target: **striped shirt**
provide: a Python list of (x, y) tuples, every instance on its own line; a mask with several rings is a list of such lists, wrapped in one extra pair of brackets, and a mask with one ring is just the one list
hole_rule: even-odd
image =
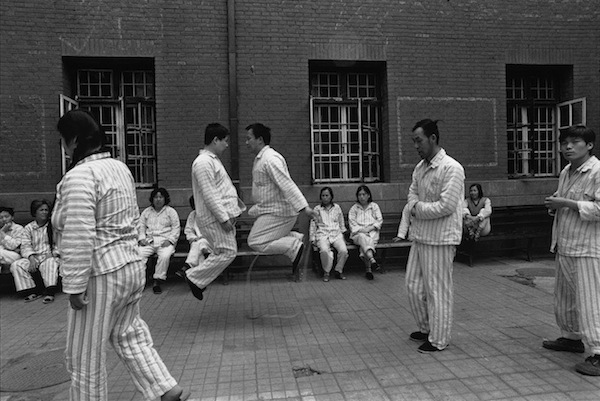
[(462, 224), (463, 216), (464, 182), (465, 176), (463, 167), (454, 159), (446, 154), (445, 149), (440, 149), (430, 162), (422, 159), (414, 169), (408, 195), (408, 202), (416, 202), (414, 209), (415, 215), (411, 222), (409, 233), (409, 240), (431, 245), (459, 245), (462, 237)]
[(1, 241), (0, 239), (0, 248), (12, 251), (17, 251), (21, 244), (24, 227), (16, 223), (12, 222), (5, 232), (4, 231), (5, 235)]
[(165, 205), (157, 212), (153, 206), (147, 207), (141, 214), (138, 225), (138, 240), (159, 238), (166, 239), (173, 245), (176, 244), (180, 235), (180, 223), (179, 216), (175, 209), (167, 205)]
[(255, 205), (250, 209), (249, 214), (254, 217), (266, 214), (271, 214), (284, 217), (294, 216), (298, 214), (300, 210), (308, 207), (308, 203), (300, 190), (290, 176), (286, 162), (283, 156), (266, 144), (260, 151), (255, 158), (252, 173), (253, 180), (252, 185), (252, 195)]
[(223, 223), (233, 218), (237, 218), (247, 208), (238, 196), (237, 191), (232, 182), (230, 177), (218, 156), (214, 153), (203, 148), (192, 164), (192, 183), (198, 227), (205, 227), (215, 222)]
[(569, 175), (571, 164), (567, 165), (561, 172), (559, 178), (558, 189), (553, 196), (562, 197), (577, 201), (578, 211), (565, 207), (556, 211), (553, 225), (551, 250), (565, 256), (580, 257), (600, 257), (600, 162), (597, 157), (593, 156)]
[(376, 227), (376, 239), (379, 239), (379, 232), (381, 229), (383, 222), (383, 217), (379, 206), (375, 202), (371, 202), (365, 207), (358, 203), (354, 204), (349, 211), (348, 218), (351, 236), (357, 234), (359, 230), (365, 227), (372, 226)]
[(59, 250), (64, 293), (77, 294), (85, 291), (90, 276), (101, 275), (118, 270), (128, 263), (141, 260), (137, 248), (137, 227), (139, 212), (134, 181), (129, 169), (124, 163), (110, 158), (110, 153), (106, 152), (89, 156), (80, 161), (74, 168), (67, 172), (57, 186), (56, 200), (52, 221), (57, 237), (57, 246)]
[(334, 241), (346, 231), (344, 216), (342, 209), (338, 204), (333, 204), (329, 209), (321, 205), (316, 206), (313, 210), (319, 215), (319, 223), (313, 219), (310, 224), (310, 238), (311, 242), (317, 241), (321, 238), (326, 237), (330, 242)]
[(21, 254), (23, 258), (27, 258), (32, 255), (38, 256), (44, 258), (52, 257), (52, 252), (47, 233), (48, 225), (47, 223), (40, 227), (35, 220), (25, 226), (22, 232), (21, 241)]

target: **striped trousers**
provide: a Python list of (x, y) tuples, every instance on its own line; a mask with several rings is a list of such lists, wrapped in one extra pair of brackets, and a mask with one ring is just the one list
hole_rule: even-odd
[(162, 242), (166, 239), (158, 237), (154, 237), (155, 242), (150, 245), (144, 246), (140, 246), (138, 249), (139, 254), (144, 260), (144, 265), (149, 257), (155, 254), (157, 255), (157, 260), (153, 277), (155, 279), (166, 280), (171, 256), (175, 253), (175, 246), (171, 245), (164, 247), (161, 246)]
[(416, 242), (411, 247), (407, 263), (406, 282), (410, 307), (419, 329), (422, 333), (429, 333), (429, 341), (439, 349), (444, 349), (450, 342), (453, 313), (454, 294), (453, 281), (453, 261), (456, 249), (456, 245), (428, 245)]
[(303, 234), (291, 231), (297, 221), (297, 216), (278, 216), (267, 214), (258, 216), (248, 236), (248, 244), (254, 251), (272, 255), (284, 255), (293, 262), (303, 241)]
[(317, 240), (317, 246), (319, 250), (320, 258), (322, 267), (325, 272), (329, 274), (332, 269), (334, 260), (334, 254), (332, 250), (332, 246), (337, 252), (337, 262), (335, 267), (335, 271), (342, 273), (346, 262), (348, 258), (348, 250), (343, 235), (340, 235), (332, 241), (327, 237), (322, 237)]
[(203, 262), (205, 258), (203, 253), (210, 253), (210, 246), (208, 242), (204, 237), (196, 241), (190, 242), (190, 249), (186, 258), (185, 263), (192, 267), (198, 266), (199, 264)]
[[(29, 270), (30, 264), (29, 260), (25, 258), (21, 258), (11, 264), (10, 270), (14, 277), (15, 285), (17, 291), (23, 291), (33, 289), (36, 285), (31, 273)], [(38, 269), (41, 275), (43, 282), (46, 287), (55, 287), (58, 283), (59, 265), (58, 258), (42, 256), (35, 256), (39, 263)]]
[(221, 274), (233, 261), (237, 254), (237, 248), (236, 231), (235, 227), (229, 233), (223, 229), (220, 223), (215, 222), (201, 228), (202, 233), (208, 242), (211, 252), (206, 259), (186, 271), (186, 275), (189, 280), (201, 289), (205, 288)]
[(586, 257), (573, 257), (562, 255), (558, 252), (556, 256), (556, 277), (554, 297), (554, 310), (557, 323), (562, 333), (562, 337), (573, 339), (583, 339), (594, 354), (600, 354), (600, 258)]
[(116, 271), (102, 275), (90, 277), (87, 288), (88, 305), (79, 311), (69, 308), (68, 317), (67, 343), (65, 352), (67, 369), (71, 373), (70, 401), (108, 401), (106, 354), (107, 343), (110, 342), (121, 360), (127, 368), (137, 389), (149, 400), (156, 399), (174, 387), (177, 383), (168, 371), (162, 360), (153, 346), (153, 341), (148, 326), (140, 316), (139, 304), (145, 284), (145, 265), (140, 261), (128, 264)]
[(9, 266), (14, 262), (21, 258), (21, 255), (17, 252), (5, 249), (4, 248), (0, 246), (0, 266), (3, 265), (7, 265)]

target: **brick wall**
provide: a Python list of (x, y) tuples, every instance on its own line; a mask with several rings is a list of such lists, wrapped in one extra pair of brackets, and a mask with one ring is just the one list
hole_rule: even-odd
[[(311, 187), (308, 81), (309, 60), (349, 60), (382, 61), (386, 63), (384, 150), (386, 184), (375, 185), (391, 211), (403, 200), (413, 166), (418, 161), (408, 134), (415, 121), (425, 117), (441, 119), (441, 145), (465, 165), (468, 182), (480, 181), (507, 204), (539, 202), (556, 180), (510, 180), (506, 179), (505, 88), (506, 64), (573, 65), (573, 97), (587, 97), (588, 125), (600, 133), (600, 80), (598, 70), (600, 31), (600, 13), (596, 0), (543, 2), (515, 0), (502, 1), (502, 8), (474, 0), (403, 2), (383, 0), (308, 1), (236, 1), (237, 74), (239, 115), (239, 155), (225, 155), (225, 165), (230, 168), (232, 157), (239, 160), (241, 187), (248, 195), (253, 157), (244, 145), (245, 125), (259, 121), (273, 128), (272, 146), (286, 156), (293, 178), (302, 185), (311, 203), (317, 200), (319, 187)], [(61, 57), (153, 57), (156, 79), (157, 158), (159, 184), (173, 192), (174, 204), (187, 212), (187, 197), (191, 191), (190, 165), (203, 142), (203, 128), (214, 120), (229, 126), (228, 48), (227, 43), (227, 1), (126, 2), (113, 0), (79, 3), (33, 0), (19, 3), (3, 1), (0, 5), (0, 118), (0, 201), (25, 207), (34, 196), (51, 194), (60, 177), (60, 155), (55, 127), (58, 116), (58, 94), (68, 90)], [(340, 186), (338, 200), (352, 202), (355, 184)], [(141, 207), (146, 205), (146, 193), (140, 190)]]

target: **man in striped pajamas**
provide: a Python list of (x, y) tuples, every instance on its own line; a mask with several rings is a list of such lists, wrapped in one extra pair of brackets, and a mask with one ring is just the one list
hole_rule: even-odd
[(290, 176), (286, 162), (283, 156), (270, 147), (271, 135), (271, 129), (260, 123), (256, 123), (246, 127), (247, 132), (246, 143), (249, 149), (256, 154), (253, 165), (252, 176), (252, 195), (255, 205), (251, 207), (249, 214), (257, 218), (249, 234), (248, 245), (256, 251), (267, 254), (278, 255), (282, 254), (288, 257), (292, 263), (295, 274), (304, 249), (303, 234), (291, 231), (294, 226), (299, 213), (303, 212), (310, 218), (318, 218), (295, 183)]
[(554, 297), (554, 309), (557, 323), (563, 334), (557, 340), (543, 341), (543, 347), (553, 350), (582, 353), (586, 350), (582, 339), (586, 342), (592, 355), (575, 366), (576, 371), (584, 375), (600, 376), (600, 161), (591, 153), (595, 143), (595, 132), (579, 124), (562, 130), (559, 137), (561, 153), (569, 163), (561, 172), (557, 191), (545, 200), (545, 204), (554, 216), (551, 250), (556, 253), (556, 279)]
[(205, 237), (212, 252), (199, 265), (189, 268), (184, 274), (192, 293), (197, 299), (202, 300), (205, 288), (221, 274), (235, 259), (237, 252), (236, 231), (235, 224), (236, 220), (246, 208), (244, 204), (238, 196), (237, 191), (232, 182), (219, 157), (223, 154), (228, 147), (230, 134), (227, 128), (217, 123), (211, 123), (206, 127), (204, 140), (205, 146), (192, 164), (192, 186), (196, 212), (196, 220), (198, 227)]
[(460, 244), (462, 232), (462, 201), (464, 197), (464, 170), (460, 163), (446, 154), (445, 150), (439, 146), (439, 132), (436, 121), (426, 119), (417, 122), (412, 131), (412, 137), (415, 148), (422, 159), (414, 169), (408, 195), (408, 204), (412, 205), (409, 238), (413, 242), (407, 263), (406, 283), (411, 310), (419, 330), (410, 334), (410, 340), (424, 343), (417, 350), (423, 353), (440, 352), (449, 345), (453, 316), (453, 262), (456, 246)]

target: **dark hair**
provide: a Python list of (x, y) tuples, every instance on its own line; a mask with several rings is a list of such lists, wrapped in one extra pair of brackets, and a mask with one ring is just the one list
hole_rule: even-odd
[(469, 186), (469, 190), (474, 187), (476, 187), (478, 191), (479, 197), (482, 198), (484, 197), (484, 192), (483, 194), (482, 186), (478, 183), (474, 183)]
[(47, 234), (50, 247), (52, 249), (54, 248), (53, 235), (53, 230), (52, 226), (51, 219), (52, 204), (46, 199), (36, 199), (31, 202), (30, 209), (31, 216), (35, 218), (36, 213), (40, 207), (44, 205), (48, 206), (49, 211), (47, 223)]
[(413, 133), (417, 128), (422, 128), (425, 136), (429, 138), (431, 135), (436, 134), (436, 144), (438, 144), (440, 135), (437, 123), (439, 120), (424, 119), (417, 122), (412, 129)]
[(258, 138), (262, 137), (265, 145), (269, 145), (271, 140), (271, 129), (268, 127), (260, 123), (253, 123), (255, 124), (248, 125), (246, 128), (247, 131), (252, 130), (254, 137), (258, 139)]
[(327, 187), (323, 187), (320, 191), (320, 197), (324, 191), (328, 191), (329, 192), (331, 196), (332, 204), (333, 204), (334, 195), (331, 187), (325, 186)]
[(156, 195), (156, 194), (161, 193), (165, 199), (165, 205), (168, 205), (170, 202), (170, 196), (168, 192), (165, 188), (160, 187), (153, 189), (153, 190), (150, 195), (149, 200), (151, 205), (153, 204), (153, 200)]
[(356, 193), (356, 197), (358, 202), (358, 195), (361, 190), (367, 193), (368, 195), (368, 203), (371, 203), (372, 201), (372, 195), (370, 189), (365, 185), (360, 185), (357, 190)]
[(72, 160), (69, 169), (71, 168), (84, 158), (92, 154), (109, 151), (105, 147), (106, 140), (104, 130), (91, 113), (78, 109), (69, 111), (60, 118), (57, 124), (57, 129), (66, 142), (69, 143), (76, 139), (77, 144), (74, 150)]
[[(582, 124), (578, 124), (560, 130), (559, 143), (561, 143), (569, 137), (579, 138), (583, 139), (586, 143), (591, 143), (595, 146), (595, 140), (596, 136), (595, 132), (591, 129)], [(591, 155), (592, 150), (588, 151)]]
[(9, 207), (1, 206), (0, 207), (0, 212), (7, 212), (12, 216), (14, 217), (14, 209)]
[(231, 134), (228, 129), (222, 125), (218, 123), (211, 123), (206, 126), (205, 132), (204, 145), (208, 145), (212, 142), (215, 137), (221, 140), (225, 138)]
[(189, 197), (189, 204), (192, 210), (195, 210), (195, 202), (194, 197), (193, 195)]

